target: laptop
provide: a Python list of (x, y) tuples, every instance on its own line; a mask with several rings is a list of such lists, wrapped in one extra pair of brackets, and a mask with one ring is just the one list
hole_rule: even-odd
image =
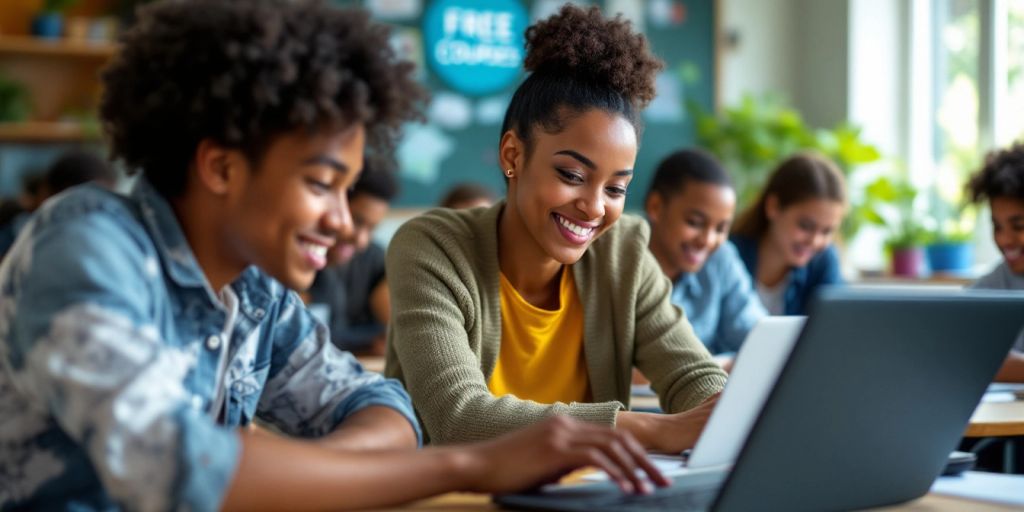
[(673, 485), (648, 496), (625, 495), (611, 482), (548, 487), (539, 492), (497, 496), (495, 502), (508, 508), (544, 510), (707, 510), (730, 511), (761, 510), (839, 510), (874, 507), (907, 501), (924, 495), (945, 466), (950, 453), (957, 444), (979, 400), (1024, 325), (1024, 295), (1005, 292), (971, 290), (921, 294), (909, 291), (891, 292), (835, 288), (821, 291), (813, 302), (807, 319), (732, 466), (675, 476)]
[(687, 468), (708, 468), (730, 464), (734, 462), (767, 396), (783, 367), (806, 320), (804, 316), (769, 316), (761, 319), (748, 334), (736, 357), (728, 382), (702, 434), (687, 461)]

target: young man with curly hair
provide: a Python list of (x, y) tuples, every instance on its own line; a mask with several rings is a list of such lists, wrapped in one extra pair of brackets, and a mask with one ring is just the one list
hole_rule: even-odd
[[(421, 434), (406, 393), (397, 383), (363, 371), (350, 354), (339, 351), (293, 292), (308, 287), (331, 245), (354, 232), (345, 192), (361, 173), (364, 153), (389, 154), (401, 123), (415, 117), (423, 94), (410, 77), (411, 65), (396, 61), (385, 28), (369, 23), (366, 14), (299, 0), (177, 0), (160, 2), (142, 10), (136, 26), (124, 36), (124, 48), (105, 73), (101, 116), (114, 156), (141, 174), (131, 196), (122, 197), (96, 187), (80, 188), (45, 206), (31, 221), (0, 272), (0, 509), (341, 509), (389, 505), (451, 490), (509, 491), (535, 485), (581, 465), (598, 465), (609, 471), (625, 490), (646, 490), (634, 471), (641, 466), (659, 483), (665, 484), (631, 436), (562, 418), (480, 445), (414, 451)], [(242, 428), (257, 418), (267, 421), (292, 438)]]
[[(977, 203), (987, 199), (990, 206), (994, 240), (1004, 259), (995, 269), (975, 282), (973, 288), (990, 289), (1024, 290), (1024, 144), (1018, 143), (1006, 149), (988, 154), (985, 165), (969, 180), (968, 191), (973, 201)], [(996, 376), (996, 381), (1011, 382), (1024, 382), (1024, 333), (1015, 344)]]

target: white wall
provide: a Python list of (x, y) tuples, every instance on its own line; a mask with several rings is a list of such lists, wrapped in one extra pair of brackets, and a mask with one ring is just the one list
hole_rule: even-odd
[(800, 21), (795, 28), (796, 40), (796, 94), (794, 105), (804, 116), (811, 126), (831, 127), (847, 118), (848, 112), (849, 71), (848, 66), (849, 9), (847, 0), (797, 0), (795, 18)]
[(794, 100), (796, 89), (796, 68), (797, 56), (795, 52), (796, 0), (720, 0), (722, 18), (721, 27), (723, 33), (736, 35), (735, 46), (725, 48), (722, 53), (720, 91), (722, 105), (738, 104), (744, 93), (762, 94), (766, 92), (782, 93), (789, 102)]
[(760, 94), (770, 92), (780, 94), (805, 115), (808, 122), (815, 126), (831, 126), (846, 118), (848, 81), (847, 50), (848, 0), (721, 0), (723, 33), (736, 35), (736, 46), (725, 48), (722, 55), (721, 93), (723, 105), (735, 104), (746, 93)]

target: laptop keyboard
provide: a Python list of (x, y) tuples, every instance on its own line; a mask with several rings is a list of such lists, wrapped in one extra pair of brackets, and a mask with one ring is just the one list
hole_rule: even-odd
[(701, 511), (709, 509), (721, 484), (715, 483), (700, 485), (680, 485), (676, 484), (667, 488), (658, 489), (651, 495), (634, 495), (624, 494), (612, 485), (607, 485), (601, 490), (592, 489), (586, 492), (566, 494), (515, 495), (496, 497), (496, 502), (503, 507), (522, 510), (600, 511), (619, 512), (676, 511)]

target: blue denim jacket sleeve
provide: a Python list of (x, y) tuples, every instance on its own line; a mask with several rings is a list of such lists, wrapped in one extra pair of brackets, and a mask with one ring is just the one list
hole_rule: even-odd
[(721, 253), (719, 264), (720, 273), (717, 277), (721, 287), (721, 305), (718, 329), (715, 335), (715, 345), (719, 353), (733, 353), (739, 350), (748, 333), (760, 319), (768, 314), (761, 303), (753, 287), (750, 276), (732, 243), (727, 242), (718, 249)]
[(818, 260), (813, 266), (814, 270), (812, 280), (815, 285), (843, 284), (844, 280), (841, 273), (841, 265), (838, 253), (834, 245), (829, 245), (815, 258)]
[(422, 432), (416, 419), (410, 399), (399, 382), (364, 370), (351, 354), (341, 350), (331, 343), (328, 329), (311, 314), (294, 292), (288, 292), (276, 305), (274, 314), (273, 355), (266, 385), (258, 407), (258, 415), (288, 434), (305, 437), (318, 437), (328, 434), (353, 413), (371, 406), (384, 406), (399, 412), (409, 421), (416, 434), (418, 443), (422, 444)]
[(164, 343), (151, 319), (152, 285), (160, 271), (151, 246), (138, 225), (132, 223), (126, 210), (102, 203), (79, 202), (74, 207), (45, 212), (27, 227), (32, 231), (6, 263), (0, 327), (0, 354), (16, 389), (40, 407), (45, 407), (61, 428), (87, 455), (106, 491), (126, 509), (179, 509), (213, 510), (219, 507), (237, 464), (240, 444), (236, 434), (186, 404), (189, 395), (183, 384), (195, 355)]

